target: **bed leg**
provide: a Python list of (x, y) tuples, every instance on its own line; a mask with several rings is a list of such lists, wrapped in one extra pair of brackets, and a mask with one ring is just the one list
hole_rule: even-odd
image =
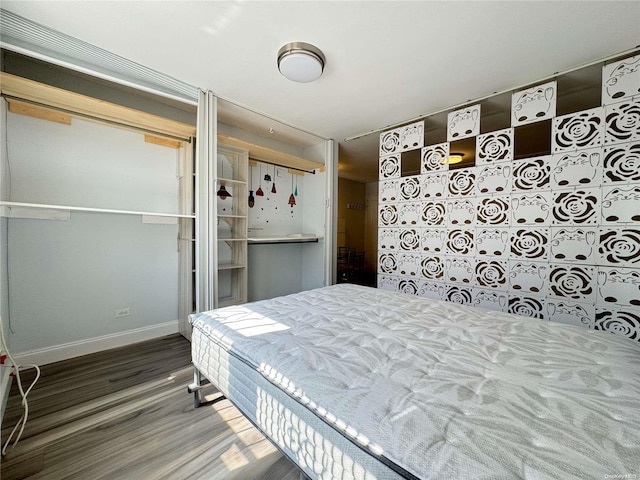
[(194, 397), (194, 408), (200, 407), (201, 403), (200, 391), (203, 387), (202, 376), (198, 369), (194, 366), (194, 372), (193, 383), (188, 386), (187, 389), (189, 393), (193, 393)]
[(198, 369), (194, 367), (194, 383), (198, 386), (197, 390), (194, 391), (194, 408), (196, 408), (200, 407), (201, 401), (200, 394), (200, 390), (202, 387), (201, 378), (201, 374)]

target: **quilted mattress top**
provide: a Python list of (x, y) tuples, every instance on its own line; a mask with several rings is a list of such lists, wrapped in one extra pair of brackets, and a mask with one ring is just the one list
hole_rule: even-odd
[(640, 344), (610, 333), (420, 298), (372, 288), (343, 284), (193, 315), (191, 322), (216, 342), (247, 363), (346, 436), (410, 478), (502, 479), (611, 478), (605, 475), (640, 475)]

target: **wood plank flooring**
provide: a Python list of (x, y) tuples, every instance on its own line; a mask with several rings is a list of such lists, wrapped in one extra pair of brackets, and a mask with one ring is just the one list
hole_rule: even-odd
[[(207, 392), (208, 405), (194, 410), (192, 397), (185, 388), (192, 380), (189, 342), (178, 334), (44, 366), (40, 380), (29, 396), (30, 416), (21, 441), (1, 459), (1, 480), (34, 479), (92, 479), (181, 480), (185, 479), (230, 480), (299, 480), (299, 471), (271, 445), (226, 399), (216, 400), (220, 395), (212, 386)], [(14, 380), (2, 427), (3, 442), (21, 414), (20, 397)], [(23, 384), (27, 385), (33, 377), (32, 372), (24, 372)]]

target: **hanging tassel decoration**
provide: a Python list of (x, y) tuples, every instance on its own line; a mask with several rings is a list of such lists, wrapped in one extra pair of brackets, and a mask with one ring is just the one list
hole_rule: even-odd
[[(293, 191), (292, 192), (289, 198), (288, 203), (292, 208), (296, 203), (295, 197)], [(292, 191), (293, 189), (293, 179), (294, 175), (292, 173), (291, 175)]]
[(248, 206), (252, 209), (255, 204), (255, 199), (253, 195), (252, 184), (252, 174), (253, 166), (250, 166), (250, 189), (248, 199)]
[(274, 178), (272, 185), (271, 193), (276, 193), (275, 179), (276, 175), (276, 168), (274, 165), (274, 174), (273, 178)]
[[(264, 193), (261, 187), (261, 185), (259, 185), (259, 187), (257, 191), (256, 192), (256, 196), (264, 196)], [(260, 180), (262, 177), (261, 168), (262, 164), (260, 164), (259, 166)]]

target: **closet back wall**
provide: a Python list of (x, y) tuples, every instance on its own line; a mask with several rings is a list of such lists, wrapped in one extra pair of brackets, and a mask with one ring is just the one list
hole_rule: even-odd
[[(174, 322), (177, 331), (178, 305), (178, 277), (177, 224), (145, 224), (140, 215), (72, 212), (68, 220), (10, 218), (8, 224), (9, 274), (12, 336), (11, 345), (14, 353), (22, 353)], [(7, 148), (10, 171), (10, 201), (153, 212), (178, 213), (178, 181), (176, 177), (177, 150), (143, 142), (143, 135), (80, 120), (74, 118), (69, 126), (9, 113), (7, 119)], [(129, 308), (130, 315), (116, 318), (116, 310)]]

